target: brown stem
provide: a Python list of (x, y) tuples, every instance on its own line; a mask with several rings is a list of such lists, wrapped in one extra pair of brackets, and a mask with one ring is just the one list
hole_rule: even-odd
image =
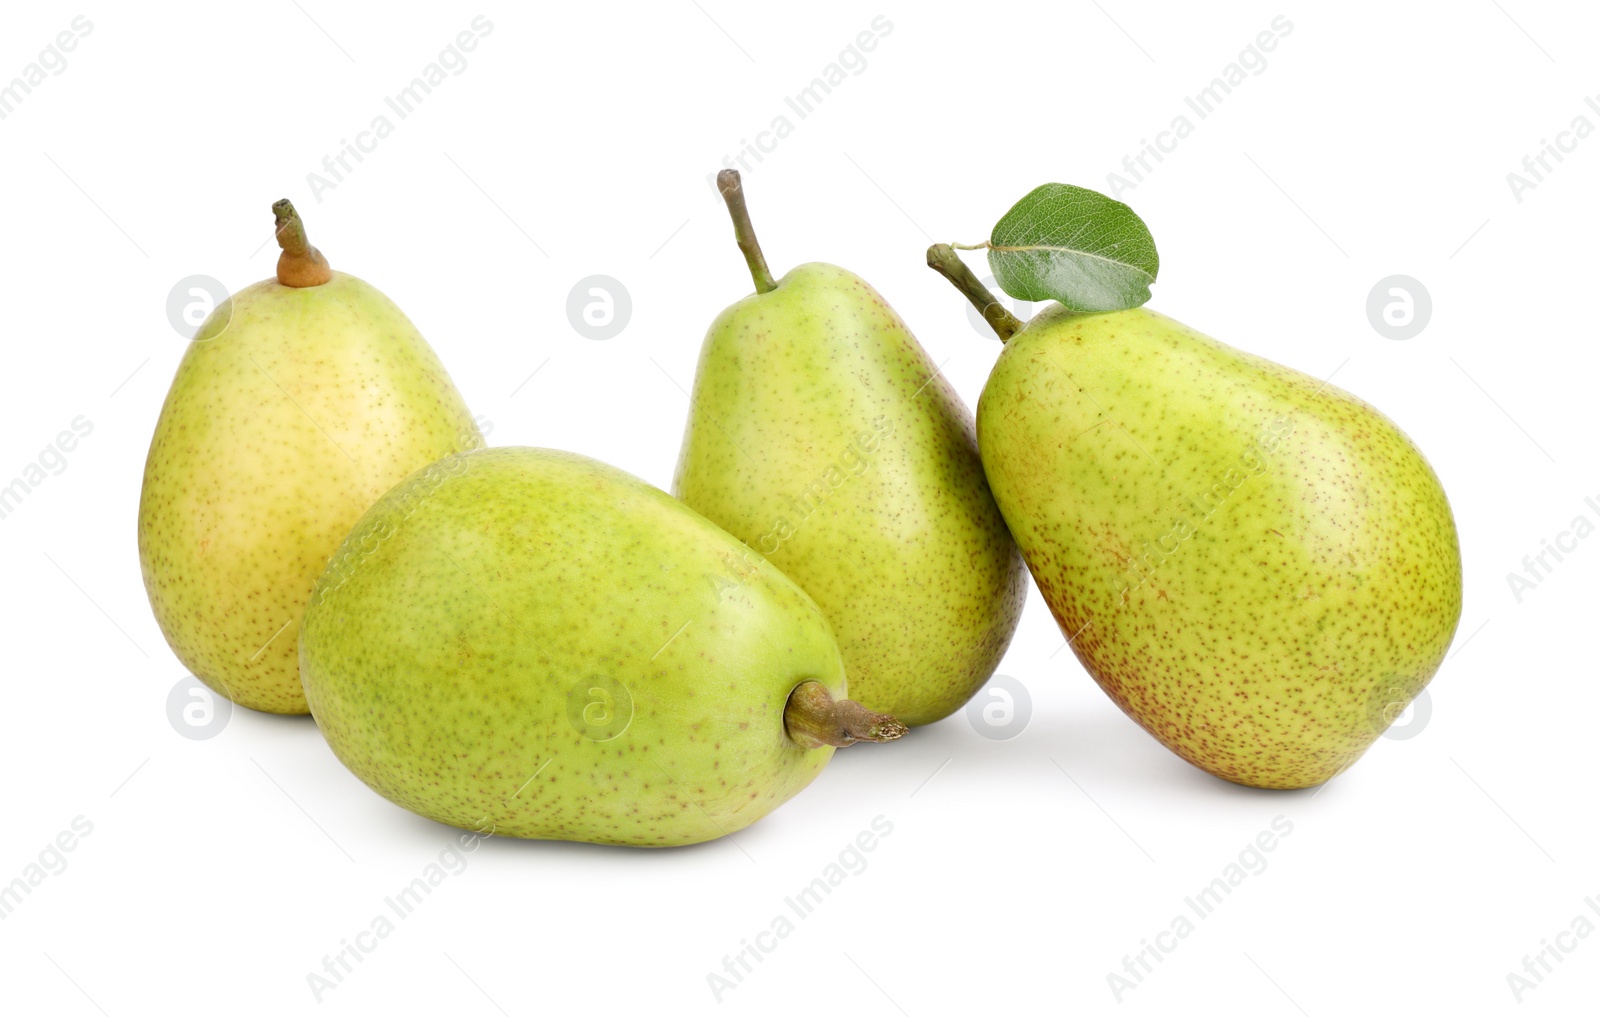
[(772, 291), (777, 285), (767, 265), (753, 229), (743, 191), (739, 171), (725, 168), (717, 174), (717, 185), (726, 203), (733, 221), (737, 243), (749, 267), (758, 294)]
[(1002, 342), (1006, 342), (1023, 327), (1023, 323), (1000, 303), (958, 256), (949, 244), (935, 244), (927, 250), (927, 264), (946, 278), (968, 299), (995, 331)]
[(277, 278), (282, 285), (299, 288), (323, 285), (331, 280), (332, 272), (326, 259), (317, 249), (309, 244), (303, 222), (289, 199), (281, 199), (272, 205), (276, 218), (275, 227), (276, 237), (282, 250), (277, 265)]
[(885, 742), (898, 739), (907, 733), (907, 727), (893, 717), (873, 712), (848, 699), (836, 700), (820, 682), (806, 681), (797, 686), (790, 695), (784, 714), (785, 726), (790, 739), (806, 749), (827, 745), (842, 747), (861, 741)]

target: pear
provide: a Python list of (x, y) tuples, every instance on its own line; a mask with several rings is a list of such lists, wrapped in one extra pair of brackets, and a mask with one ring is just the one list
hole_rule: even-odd
[(836, 745), (898, 738), (906, 728), (847, 700), (840, 650), (817, 604), (773, 566), (679, 501), (614, 467), (572, 453), (532, 448), (501, 448), (462, 453), (428, 466), (392, 490), (364, 515), (318, 581), (301, 630), (301, 668), (312, 713), (340, 761), (377, 792), (422, 816), (480, 833), (646, 846), (688, 845), (739, 831), (799, 792), (823, 769)]
[(942, 244), (929, 251), (929, 262), (957, 282), (1007, 341), (977, 405), (979, 444), (992, 491), (1051, 610), (1085, 668), (1124, 711), (1182, 758), (1221, 778), (1262, 789), (1317, 786), (1350, 766), (1434, 675), (1451, 641), (1461, 613), (1462, 577), (1457, 530), (1441, 483), (1415, 445), (1378, 410), (1323, 381), (1234, 349), (1146, 308), (1077, 315), (1054, 303), (1022, 327), (982, 287)]
[(817, 600), (839, 639), (854, 699), (912, 725), (932, 723), (959, 709), (988, 680), (1008, 646), (1024, 604), (1024, 566), (985, 481), (970, 413), (904, 323), (873, 288), (851, 272), (828, 264), (803, 264), (774, 282), (755, 239), (736, 170), (718, 176), (757, 290), (721, 313), (704, 340), (673, 490), (678, 497), (765, 556)]
[(435, 353), (397, 307), (368, 283), (330, 269), (325, 258), (307, 242), (303, 223), (286, 199), (273, 205), (281, 252), (276, 277), (248, 286), (217, 307), (195, 336), (181, 361), (158, 420), (145, 468), (138, 524), (139, 551), (145, 585), (157, 621), (178, 659), (212, 689), (239, 704), (273, 713), (307, 713), (296, 660), (297, 627), (313, 584), (352, 525), (381, 494), (418, 468), (452, 452), (483, 444), (478, 427)]

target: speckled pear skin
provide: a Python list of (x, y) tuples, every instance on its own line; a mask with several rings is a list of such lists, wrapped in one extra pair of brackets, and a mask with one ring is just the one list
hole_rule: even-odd
[(1457, 531), (1441, 484), (1416, 446), (1377, 410), (1331, 385), (1217, 342), (1149, 309), (1076, 316), (1053, 304), (1008, 341), (979, 402), (977, 434), (992, 490), (1045, 598), (1083, 665), (1120, 707), (1181, 757), (1226, 780), (1262, 788), (1303, 788), (1321, 783), (1350, 766), (1437, 671), (1461, 612), (1462, 580)]
[(843, 652), (852, 697), (870, 709), (892, 714), (907, 725), (931, 724), (960, 708), (989, 678), (1009, 644), (1024, 603), (1026, 579), (1022, 561), (989, 492), (979, 457), (971, 414), (895, 312), (859, 277), (834, 265), (806, 264), (793, 269), (768, 293), (750, 295), (716, 318), (704, 341), (673, 493), (763, 554), (816, 599), (832, 624)]
[(412, 323), (382, 293), (355, 277), (338, 273), (325, 285), (294, 289), (268, 279), (233, 295), (203, 324), (180, 364), (159, 418), (146, 463), (138, 524), (139, 558), (152, 609), (169, 644), (187, 669), (218, 693), (253, 709), (290, 715), (308, 712), (295, 656), (298, 625), (313, 584), (353, 524), (378, 497), (417, 468), (452, 452), (482, 444), (478, 428), (447, 373)]
[(508, 836), (646, 846), (688, 845), (739, 831), (798, 793), (823, 769), (833, 749), (801, 749), (784, 731), (784, 708), (794, 687), (814, 679), (842, 698), (846, 683), (838, 648), (821, 610), (796, 584), (718, 527), (665, 493), (616, 468), (576, 454), (533, 448), (497, 448), (466, 453), (429, 466), (386, 495), (362, 519), (324, 574), (307, 610), (301, 644), (302, 673), (314, 717), (339, 759), (369, 786), (410, 811), (450, 825)]

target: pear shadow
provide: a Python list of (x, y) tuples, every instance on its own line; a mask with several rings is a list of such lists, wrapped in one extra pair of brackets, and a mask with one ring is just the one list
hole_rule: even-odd
[(1040, 745), (1061, 767), (1076, 775), (1081, 770), (1093, 773), (1098, 785), (1133, 794), (1149, 794), (1152, 787), (1178, 797), (1216, 799), (1249, 802), (1297, 800), (1314, 795), (1322, 785), (1301, 789), (1267, 789), (1237, 783), (1210, 773), (1177, 755), (1114, 706), (1094, 713), (1052, 717), (1033, 723), (1021, 738)]
[(254, 718), (269, 724), (280, 723), (287, 725), (303, 724), (314, 727), (316, 723), (314, 718), (310, 713), (300, 714), (287, 714), (262, 711), (234, 704), (240, 716)]
[(311, 714), (283, 714), (257, 710), (234, 703), (232, 707), (233, 713), (228, 726), (242, 723), (247, 727), (267, 732), (267, 737), (287, 737), (289, 733), (314, 733), (320, 738), (320, 730)]
[(861, 751), (855, 746), (838, 752), (820, 780), (836, 769), (860, 781), (881, 779), (866, 771), (904, 768), (886, 757), (913, 756), (930, 767), (945, 759), (959, 764), (964, 772), (981, 780), (1015, 780), (1019, 766), (1054, 765), (1075, 779), (1088, 775), (1094, 788), (1132, 797), (1149, 797), (1153, 792), (1186, 799), (1207, 798), (1244, 802), (1307, 801), (1327, 785), (1296, 789), (1266, 789), (1239, 784), (1209, 773), (1177, 755), (1108, 702), (1101, 708), (1051, 711), (1033, 716), (1024, 730), (1012, 738), (996, 741), (975, 733), (961, 711), (934, 724), (914, 728), (898, 742)]
[(653, 856), (691, 858), (710, 850), (739, 851), (736, 839), (761, 821), (732, 834), (734, 844), (724, 843), (731, 839), (725, 835), (694, 844), (655, 847), (554, 839), (526, 838), (495, 834), (486, 836), (469, 829), (457, 827), (413, 813), (402, 806), (384, 799), (400, 817), (395, 822), (395, 830), (419, 844), (441, 844), (446, 841), (460, 849), (459, 837), (475, 835), (480, 839), (472, 853), (487, 852), (492, 855), (532, 853), (583, 858), (645, 858)]
[[(615, 860), (655, 856), (698, 860), (701, 853), (726, 852), (726, 863), (743, 864), (737, 854), (757, 863), (768, 838), (782, 839), (785, 813), (802, 822), (804, 817), (789, 810), (822, 807), (823, 815), (862, 803), (862, 797), (900, 803), (936, 782), (947, 765), (958, 765), (966, 782), (1015, 782), (1021, 769), (1058, 768), (1092, 794), (1120, 798), (1212, 799), (1242, 803), (1305, 803), (1327, 785), (1291, 790), (1257, 789), (1218, 778), (1180, 758), (1108, 702), (1091, 707), (1037, 712), (1018, 735), (1001, 741), (978, 735), (961, 711), (938, 722), (913, 728), (902, 739), (883, 745), (864, 743), (838, 750), (814, 782), (774, 812), (733, 833), (695, 844), (652, 847), (480, 834), (472, 853), (481, 857), (533, 854), (569, 859)], [(370, 832), (387, 837), (396, 835), (426, 851), (462, 850), (459, 839), (477, 833), (414, 813), (372, 790), (338, 762), (311, 715), (272, 714), (240, 707), (234, 721), (273, 737), (290, 736), (317, 741), (355, 794), (373, 794), (389, 808), (372, 813), (383, 818)], [(1058, 774), (1068, 792), (1073, 786)]]

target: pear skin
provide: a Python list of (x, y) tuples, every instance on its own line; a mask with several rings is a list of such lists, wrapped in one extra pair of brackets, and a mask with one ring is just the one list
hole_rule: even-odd
[(298, 236), (302, 246), (280, 260), (280, 276), (251, 285), (218, 307), (202, 326), (182, 358), (158, 421), (146, 463), (138, 524), (139, 559), (152, 609), (171, 648), (187, 668), (216, 692), (252, 709), (294, 715), (308, 712), (295, 654), (299, 621), (316, 578), (363, 511), (395, 483), (427, 463), (482, 442), (478, 427), (442, 365), (414, 326), (388, 298), (361, 280), (329, 268), (280, 213), (280, 238)]
[(1043, 595), (1083, 665), (1121, 709), (1184, 759), (1226, 780), (1261, 788), (1300, 788), (1320, 784), (1350, 766), (1435, 674), (1457, 628), (1463, 599), (1457, 527), (1439, 480), (1414, 444), (1375, 408), (1318, 379), (1231, 348), (1148, 309), (1075, 315), (1053, 304), (1008, 340), (978, 404), (978, 435), (989, 484)]
[[(680, 498), (766, 557), (817, 600), (838, 635), (853, 699), (913, 726), (935, 722), (957, 710), (988, 680), (1009, 644), (1023, 605), (1027, 585), (1022, 562), (985, 480), (970, 413), (901, 319), (868, 283), (839, 266), (803, 264), (773, 282), (762, 261), (751, 263), (759, 291), (730, 306), (713, 322), (704, 341), (673, 489)], [(741, 248), (760, 259), (741, 199), (729, 196)]]
[(393, 802), (435, 821), (494, 835), (659, 847), (697, 843), (739, 831), (789, 799), (821, 772), (836, 745), (899, 737), (906, 728), (844, 699), (845, 675), (837, 644), (817, 604), (777, 569), (678, 500), (614, 467), (571, 453), (529, 447), (466, 452), (429, 465), (385, 495), (356, 526), (318, 582), (300, 635), (302, 672), (313, 715), (336, 755), (359, 778)]

